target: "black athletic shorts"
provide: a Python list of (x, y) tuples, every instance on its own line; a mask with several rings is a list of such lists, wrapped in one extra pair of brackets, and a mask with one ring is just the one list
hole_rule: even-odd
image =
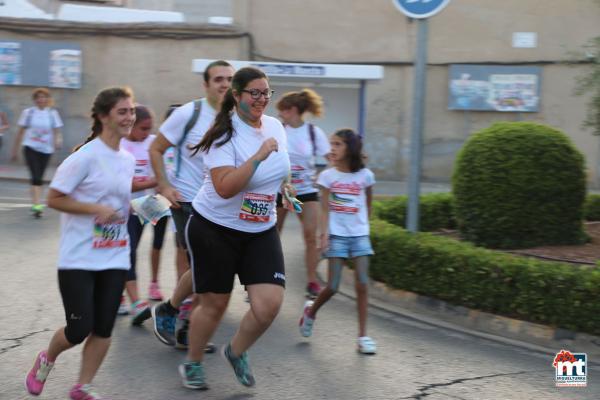
[(191, 202), (179, 202), (180, 208), (172, 208), (171, 213), (175, 226), (176, 232), (175, 236), (176, 240), (176, 244), (181, 248), (186, 249), (185, 232), (185, 228), (188, 220), (191, 213), (192, 207)]
[[(319, 201), (319, 197), (318, 192), (314, 192), (306, 194), (298, 195), (297, 194), (296, 198), (303, 203), (314, 201), (318, 202)], [(281, 193), (277, 193), (276, 203), (276, 207), (278, 208), (282, 208), (283, 206), (282, 197)]]
[(193, 271), (194, 293), (231, 293), (236, 273), (242, 285), (262, 284), (263, 283), (279, 285), (285, 287), (285, 272), (283, 254), (280, 239), (275, 226), (263, 232), (251, 233), (239, 231), (216, 224), (208, 220), (193, 210), (192, 216), (189, 220), (186, 230), (188, 250), (191, 256), (191, 264)]

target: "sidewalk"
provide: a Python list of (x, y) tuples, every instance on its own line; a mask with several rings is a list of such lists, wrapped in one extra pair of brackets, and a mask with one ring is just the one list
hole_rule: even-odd
[[(585, 352), (596, 364), (600, 358), (600, 337), (596, 336), (543, 325), (496, 315), (460, 306), (456, 306), (443, 301), (402, 290), (392, 289), (380, 282), (370, 281), (369, 286), (369, 305), (384, 311), (440, 328), (523, 348), (553, 356), (563, 348), (577, 353)], [(355, 300), (354, 281), (354, 272), (348, 268), (344, 268), (339, 293)], [(318, 267), (318, 275), (322, 282), (327, 275), (327, 262), (323, 260)]]

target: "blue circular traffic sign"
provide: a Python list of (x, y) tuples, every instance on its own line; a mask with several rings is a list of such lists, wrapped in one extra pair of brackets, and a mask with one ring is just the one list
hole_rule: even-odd
[(407, 16), (412, 18), (421, 19), (431, 17), (443, 9), (451, 0), (393, 0), (394, 5)]

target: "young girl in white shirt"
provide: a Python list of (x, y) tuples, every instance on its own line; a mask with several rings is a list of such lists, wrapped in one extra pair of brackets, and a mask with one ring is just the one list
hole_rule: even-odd
[[(136, 121), (129, 136), (121, 140), (121, 148), (133, 155), (136, 161), (135, 175), (133, 179), (140, 191), (132, 193), (132, 198), (137, 198), (155, 193), (151, 189), (157, 187), (157, 181), (153, 173), (150, 161), (149, 149), (156, 136), (152, 134), (154, 117), (149, 108), (143, 105), (136, 105)], [(126, 279), (126, 290), (131, 303), (132, 325), (139, 325), (151, 317), (150, 309), (147, 301), (140, 299), (138, 290), (136, 269), (137, 259), (137, 249), (145, 226), (136, 214), (131, 213), (127, 225), (131, 243), (131, 266)], [(160, 219), (153, 227), (153, 241), (151, 255), (151, 280), (149, 288), (149, 299), (161, 301), (162, 297), (158, 284), (158, 276), (160, 253), (164, 240), (168, 220), (168, 216)], [(122, 298), (118, 313), (122, 315), (129, 313)]]
[(39, 395), (42, 391), (45, 381), (57, 358), (62, 352), (85, 341), (78, 382), (71, 388), (69, 395), (71, 400), (95, 400), (101, 398), (92, 391), (90, 384), (110, 347), (110, 338), (127, 272), (130, 267), (127, 225), (135, 164), (134, 157), (120, 148), (120, 140), (129, 134), (135, 120), (135, 110), (132, 91), (127, 88), (109, 88), (99, 93), (94, 102), (92, 113), (93, 122), (92, 133), (85, 144), (76, 149), (59, 167), (50, 185), (47, 201), (48, 206), (61, 211), (61, 234), (58, 264), (58, 281), (65, 312), (66, 325), (55, 332), (47, 348), (39, 353), (32, 368), (26, 378), (26, 388), (30, 394)]
[(365, 354), (376, 354), (376, 344), (366, 333), (368, 299), (367, 298), (369, 256), (374, 255), (369, 238), (369, 217), (371, 212), (372, 188), (375, 182), (374, 174), (364, 166), (361, 139), (352, 129), (342, 129), (335, 132), (330, 138), (331, 150), (329, 158), (335, 167), (323, 171), (319, 176), (317, 182), (321, 189), (321, 207), (322, 205), (320, 240), (322, 249), (326, 251), (325, 255), (329, 261), (328, 285), (321, 292), (314, 302), (309, 300), (305, 304), (299, 324), (300, 332), (304, 337), (310, 337), (317, 312), (338, 290), (341, 278), (344, 259), (353, 259), (359, 321), (358, 352)]
[[(325, 134), (319, 127), (304, 121), (304, 116), (309, 113), (316, 117), (320, 117), (323, 113), (323, 100), (316, 92), (310, 89), (304, 89), (300, 91), (290, 92), (283, 95), (275, 105), (286, 130), (287, 142), (287, 148), (291, 165), (291, 182), (297, 193), (297, 199), (303, 203), (302, 212), (297, 214), (302, 224), (305, 247), (305, 260), (307, 276), (306, 296), (311, 299), (316, 298), (321, 289), (317, 279), (316, 272), (319, 256), (317, 245), (317, 234), (319, 210), (318, 188), (314, 185), (317, 174), (316, 158), (326, 156), (330, 150), (329, 142)], [(280, 192), (277, 198), (277, 231), (282, 232), (287, 210), (283, 203)]]

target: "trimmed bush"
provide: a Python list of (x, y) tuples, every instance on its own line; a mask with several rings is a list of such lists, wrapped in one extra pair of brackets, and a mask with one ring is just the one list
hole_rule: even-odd
[(582, 228), (582, 208), (586, 192), (583, 156), (563, 133), (550, 127), (530, 122), (502, 122), (480, 131), (470, 138), (458, 155), (452, 180), (458, 226), (462, 236), (476, 244), (491, 248), (524, 248), (542, 245), (575, 244), (584, 242), (586, 238)]
[[(456, 225), (454, 214), (453, 197), (451, 193), (432, 193), (420, 195), (420, 205), (419, 209), (420, 213), (419, 230), (424, 231), (433, 231), (441, 229), (453, 229)], [(376, 217), (398, 226), (405, 227), (408, 199), (407, 195), (392, 197), (391, 199), (373, 202), (373, 215)]]
[(372, 277), (392, 287), (410, 291), (437, 298), (454, 304), (498, 314), (576, 331), (600, 334), (600, 302), (594, 301), (600, 297), (600, 270), (596, 268), (581, 268), (566, 264), (514, 256), (476, 247), (471, 244), (426, 233), (411, 234), (397, 226), (376, 219), (371, 222), (371, 239), (376, 253), (371, 262), (370, 272)]
[(600, 221), (600, 195), (596, 194), (587, 195), (584, 205), (584, 219), (588, 221)]

